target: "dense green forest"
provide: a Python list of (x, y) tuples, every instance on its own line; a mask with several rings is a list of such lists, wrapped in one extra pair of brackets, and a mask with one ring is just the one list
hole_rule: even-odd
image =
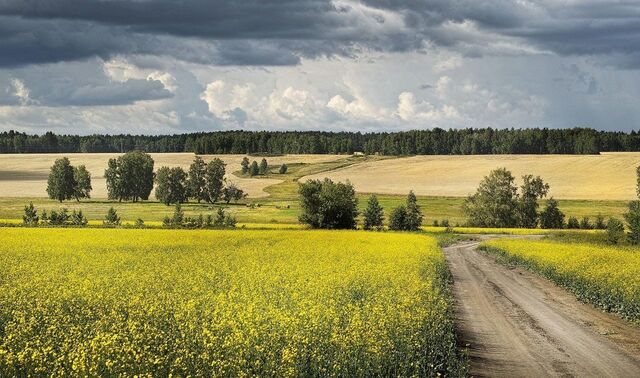
[(317, 131), (226, 131), (156, 136), (140, 135), (57, 135), (49, 131), (43, 135), (32, 135), (12, 131), (0, 133), (0, 153), (101, 152), (124, 152), (134, 150), (150, 152), (194, 152), (204, 154), (244, 154), (248, 153), (281, 154), (289, 153), (334, 154), (361, 152), (369, 154), (397, 155), (468, 154), (594, 154), (607, 151), (640, 151), (640, 133), (635, 132), (599, 131), (585, 128), (559, 129), (538, 128), (534, 129), (448, 129), (436, 129), (388, 133), (321, 132)]

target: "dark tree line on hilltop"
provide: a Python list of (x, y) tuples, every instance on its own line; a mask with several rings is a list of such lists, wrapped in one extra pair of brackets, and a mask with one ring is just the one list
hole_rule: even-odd
[(453, 129), (445, 130), (436, 128), (431, 130), (421, 130), (391, 133), (371, 133), (299, 131), (284, 132), (268, 131), (228, 131), (155, 136), (135, 135), (92, 135), (88, 136), (60, 135), (48, 132), (43, 135), (31, 135), (12, 131), (0, 133), (0, 153), (28, 153), (125, 152), (135, 150), (150, 152), (195, 152), (201, 154), (250, 154), (254, 153), (273, 154), (338, 154), (358, 152), (387, 155), (510, 154), (593, 154), (610, 151), (640, 151), (640, 134), (634, 131), (628, 132), (600, 131), (582, 128), (564, 129)]

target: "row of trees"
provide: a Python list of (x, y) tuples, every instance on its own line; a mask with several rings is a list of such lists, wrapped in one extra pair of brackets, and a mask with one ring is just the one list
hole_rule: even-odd
[(188, 173), (184, 171), (181, 167), (163, 167), (159, 169), (156, 175), (156, 184), (155, 195), (157, 199), (167, 205), (172, 204), (178, 204), (186, 202), (190, 199), (195, 199), (198, 203), (203, 202), (214, 203), (221, 199), (228, 203), (232, 201), (236, 202), (241, 199), (246, 197), (245, 193), (233, 183), (227, 183), (225, 178), (226, 170), (226, 165), (220, 158), (215, 158), (207, 163), (198, 155), (190, 166)]
[[(236, 202), (246, 197), (245, 193), (233, 183), (225, 183), (226, 164), (218, 157), (207, 163), (202, 158), (197, 156), (187, 172), (180, 167), (162, 167), (154, 174), (154, 161), (149, 154), (139, 151), (132, 151), (116, 158), (109, 159), (105, 175), (109, 200), (130, 201), (148, 200), (155, 183), (155, 195), (158, 200), (166, 204), (182, 203), (192, 199), (201, 202), (215, 203), (221, 199), (228, 203), (232, 201)], [(68, 158), (64, 157), (56, 160), (50, 171), (48, 181), (47, 192), (50, 198), (62, 201), (72, 199), (90, 198), (91, 186), (91, 177), (84, 165), (76, 167), (72, 166)]]
[(0, 133), (0, 153), (71, 152), (125, 152), (135, 150), (150, 152), (195, 152), (199, 154), (240, 154), (263, 153), (273, 154), (300, 153), (331, 154), (351, 153), (359, 151), (369, 154), (397, 155), (432, 154), (593, 154), (604, 151), (640, 151), (640, 135), (634, 131), (629, 132), (599, 131), (587, 128), (557, 129), (538, 128), (532, 129), (501, 129), (485, 128), (445, 129), (435, 128), (427, 130), (388, 133), (319, 132), (315, 131), (296, 132), (254, 131), (227, 131), (158, 136), (132, 135), (92, 135), (88, 136), (60, 135), (48, 132), (43, 135), (33, 135), (12, 131)]
[[(177, 204), (172, 217), (164, 217), (163, 224), (163, 228), (187, 228), (191, 229), (200, 228), (236, 228), (236, 218), (228, 215), (223, 208), (219, 208), (215, 217), (209, 214), (205, 216), (201, 214), (197, 217), (189, 217), (185, 216), (180, 204)], [(49, 226), (71, 226), (82, 227), (87, 225), (88, 221), (81, 210), (70, 212), (65, 207), (59, 211), (51, 210), (49, 214), (44, 209), (39, 216), (32, 202), (24, 208), (23, 223), (26, 227)], [(121, 226), (121, 219), (116, 210), (112, 206), (108, 211), (103, 220), (103, 226), (108, 227)], [(134, 227), (139, 228), (144, 228), (145, 224), (143, 220), (139, 218), (134, 222)]]
[[(251, 164), (247, 157), (244, 157), (241, 163), (241, 171), (243, 175), (255, 176), (260, 175), (265, 175), (269, 173), (269, 166), (266, 158), (263, 158), (259, 165), (255, 159)], [(288, 169), (287, 165), (283, 163), (279, 168), (278, 173), (282, 174), (286, 173)]]
[[(354, 188), (351, 183), (334, 182), (326, 177), (324, 180), (312, 180), (299, 184), (299, 191), (302, 213), (299, 218), (300, 222), (307, 224), (313, 228), (336, 229), (353, 229), (357, 228), (358, 202)], [(410, 192), (407, 198), (406, 204), (393, 209), (390, 215), (389, 226), (390, 230), (414, 231), (419, 230), (422, 224), (423, 216), (414, 193)], [(372, 195), (368, 198), (367, 206), (363, 213), (363, 228), (367, 230), (382, 230), (385, 217), (383, 209), (376, 196)]]

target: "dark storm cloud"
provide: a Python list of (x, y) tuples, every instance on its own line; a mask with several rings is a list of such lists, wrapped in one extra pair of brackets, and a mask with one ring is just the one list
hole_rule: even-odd
[[(92, 56), (109, 57), (115, 54), (136, 54), (167, 55), (192, 62), (222, 65), (297, 65), (301, 58), (337, 55), (349, 56), (363, 49), (382, 51), (411, 51), (423, 49), (425, 45), (432, 44), (448, 47), (468, 56), (476, 56), (494, 52), (490, 38), (511, 38), (526, 46), (563, 55), (616, 55), (616, 59), (606, 58), (628, 68), (640, 65), (637, 59), (637, 46), (640, 39), (640, 5), (637, 1), (617, 2), (589, 0), (577, 3), (547, 1), (475, 0), (362, 0), (367, 7), (364, 11), (356, 4), (318, 0), (247, 1), (165, 0), (127, 1), (121, 0), (3, 0), (0, 6), (0, 66), (17, 66), (26, 64), (76, 60)], [(384, 11), (401, 16), (403, 27), (391, 27)], [(458, 25), (471, 21), (475, 29), (465, 32), (451, 30), (451, 25)]]

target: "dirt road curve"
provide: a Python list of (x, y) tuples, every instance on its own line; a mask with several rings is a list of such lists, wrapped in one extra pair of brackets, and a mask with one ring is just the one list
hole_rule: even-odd
[(475, 250), (479, 242), (468, 242), (445, 248), (445, 254), (454, 278), (454, 293), (456, 297), (456, 316), (463, 345), (468, 344), (472, 376), (544, 377), (551, 376), (606, 377), (640, 377), (640, 327), (635, 326), (613, 315), (604, 313), (590, 306), (578, 302), (573, 295), (546, 280), (519, 268), (510, 268), (497, 263), (491, 255)]

